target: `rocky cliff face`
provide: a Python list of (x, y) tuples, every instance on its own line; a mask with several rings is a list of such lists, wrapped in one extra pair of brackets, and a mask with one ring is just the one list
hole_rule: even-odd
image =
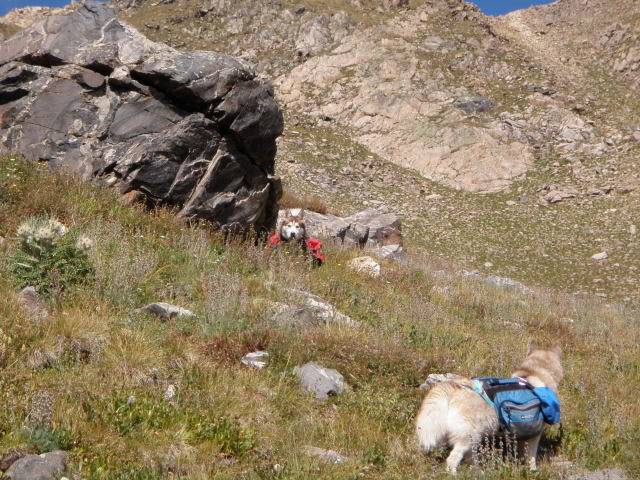
[(68, 170), (116, 187), (123, 193), (133, 192), (151, 204), (177, 205), (181, 216), (208, 219), (224, 229), (270, 228), (277, 217), (277, 201), (281, 193), (280, 181), (273, 175), (277, 138), (283, 131), (283, 118), (268, 83), (257, 78), (249, 65), (231, 57), (208, 52), (180, 52), (163, 44), (151, 42), (132, 27), (119, 21), (111, 9), (101, 5), (89, 4), (65, 15), (53, 15), (29, 27), (0, 45), (0, 141), (5, 151), (18, 151), (31, 160), (47, 162), (52, 168)]

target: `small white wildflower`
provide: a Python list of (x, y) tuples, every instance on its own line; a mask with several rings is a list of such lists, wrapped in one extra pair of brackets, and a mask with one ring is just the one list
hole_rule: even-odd
[(23, 241), (28, 243), (32, 243), (34, 239), (36, 231), (35, 226), (32, 222), (26, 221), (19, 226), (17, 230), (17, 236)]
[(68, 229), (61, 223), (54, 219), (29, 219), (22, 223), (17, 230), (17, 236), (24, 241), (28, 243), (40, 242), (43, 243), (51, 243), (65, 235)]
[(76, 248), (83, 251), (87, 251), (91, 250), (94, 246), (94, 241), (91, 239), (85, 236), (80, 236), (77, 241), (76, 244)]
[(48, 223), (49, 223), (50, 227), (55, 233), (56, 235), (60, 237), (64, 236), (67, 232), (68, 231), (66, 226), (57, 220), (55, 219), (50, 219)]
[(16, 231), (16, 235), (20, 237), (21, 237), (27, 234), (27, 226), (23, 223), (19, 225)]
[(44, 225), (37, 229), (34, 236), (36, 241), (44, 243), (50, 243), (58, 238), (57, 232), (52, 228), (48, 225)]
[(167, 388), (164, 394), (164, 400), (168, 402), (169, 402), (173, 401), (176, 395), (176, 389), (175, 385), (171, 384), (167, 387)]

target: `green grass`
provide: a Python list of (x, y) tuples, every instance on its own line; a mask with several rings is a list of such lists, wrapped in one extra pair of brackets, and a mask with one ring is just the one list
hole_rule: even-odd
[[(67, 177), (50, 175), (16, 158), (0, 160), (0, 235), (6, 239), (0, 248), (0, 359), (0, 452), (19, 446), (35, 452), (64, 447), (71, 452), (70, 473), (87, 479), (232, 478), (254, 479), (445, 478), (441, 455), (423, 456), (415, 445), (412, 423), (423, 393), (417, 388), (428, 373), (450, 371), (466, 375), (487, 374), (506, 375), (521, 360), (529, 341), (563, 344), (567, 375), (560, 392), (563, 405), (563, 429), (548, 433), (560, 446), (552, 457), (543, 459), (540, 473), (533, 475), (509, 466), (485, 472), (486, 478), (561, 478), (554, 459), (567, 458), (581, 469), (620, 465), (631, 474), (639, 474), (640, 411), (634, 395), (640, 386), (637, 313), (542, 291), (526, 298), (447, 273), (436, 275), (430, 258), (414, 256), (411, 268), (384, 262), (382, 280), (364, 278), (346, 268), (348, 260), (359, 253), (328, 249), (329, 262), (318, 270), (293, 257), (265, 257), (262, 247), (233, 242), (227, 244), (204, 226), (188, 226), (164, 209), (147, 213), (138, 208), (123, 206), (112, 192), (101, 190)], [(18, 306), (9, 260), (17, 247), (14, 230), (27, 217), (49, 215), (96, 242), (89, 255), (95, 271), (95, 284), (81, 284), (59, 294), (50, 302), (51, 316), (45, 323), (33, 324)], [(337, 306), (344, 313), (361, 322), (361, 327), (319, 326), (299, 330), (280, 326), (270, 320), (269, 301), (291, 302), (290, 287), (309, 289)], [(313, 360), (340, 371), (350, 386), (348, 393), (321, 404), (299, 390), (292, 367)], [(168, 301), (194, 310), (197, 318), (164, 322), (133, 311), (148, 301)], [(337, 450), (351, 459), (342, 466), (325, 465), (303, 453), (308, 445)], [(256, 349), (266, 349), (272, 357), (268, 369), (256, 372), (240, 364), (241, 355)], [(34, 369), (28, 361), (35, 351), (61, 351), (48, 368)], [(163, 398), (168, 385), (175, 385), (176, 397), (169, 403)], [(479, 472), (465, 467), (461, 478), (476, 478)]]

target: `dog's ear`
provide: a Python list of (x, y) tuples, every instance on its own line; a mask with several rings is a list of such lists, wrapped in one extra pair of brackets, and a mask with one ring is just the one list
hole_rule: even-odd
[(281, 218), (280, 223), (281, 225), (285, 224), (287, 220), (291, 215), (291, 209), (287, 208), (288, 209), (285, 209), (283, 214), (278, 217)]
[(303, 219), (304, 219), (305, 213), (306, 213), (304, 209), (302, 207), (299, 211), (298, 216), (299, 217)]
[(556, 345), (552, 347), (551, 351), (555, 354), (561, 359), (562, 359), (562, 347), (558, 344), (556, 344)]
[(527, 352), (527, 356), (531, 355), (537, 348), (534, 342), (533, 341), (529, 341)]

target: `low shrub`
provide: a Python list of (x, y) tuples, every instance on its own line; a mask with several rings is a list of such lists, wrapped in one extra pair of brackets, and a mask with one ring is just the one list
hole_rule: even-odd
[(20, 289), (31, 285), (42, 295), (49, 296), (55, 293), (60, 293), (74, 286), (87, 283), (93, 280), (94, 271), (87, 253), (93, 243), (86, 237), (73, 235), (63, 224), (52, 218), (39, 218), (35, 217), (27, 220), (20, 225), (17, 231), (18, 247), (10, 262), (10, 269)]

